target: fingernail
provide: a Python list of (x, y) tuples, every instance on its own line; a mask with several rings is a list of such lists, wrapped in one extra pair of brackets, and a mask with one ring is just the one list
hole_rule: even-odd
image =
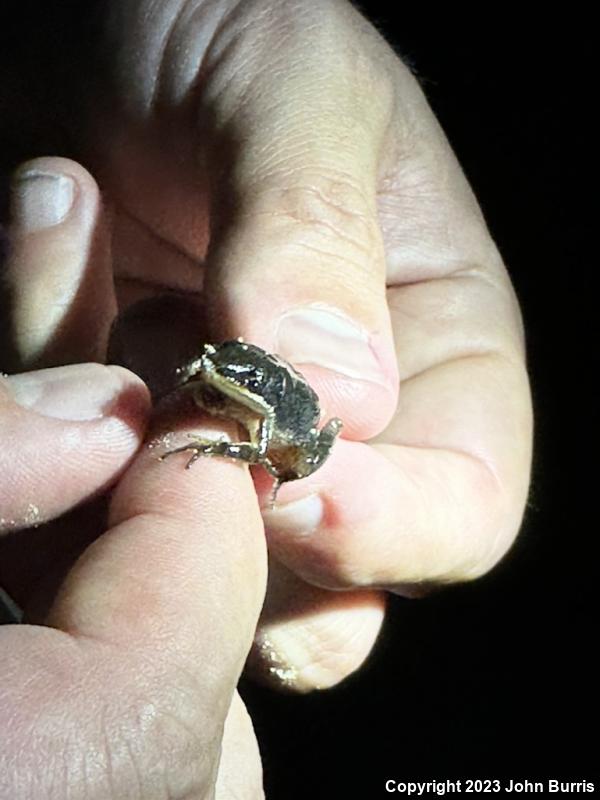
[(323, 518), (323, 503), (319, 495), (311, 494), (304, 498), (285, 504), (276, 507), (263, 513), (264, 522), (266, 527), (280, 532), (292, 534), (308, 534), (317, 529)]
[(48, 417), (69, 421), (87, 421), (104, 417), (115, 399), (132, 380), (131, 373), (119, 367), (107, 367), (103, 365), (90, 363), (41, 370), (7, 377), (7, 382), (15, 401), (21, 406)]
[(12, 211), (17, 226), (32, 231), (43, 229), (57, 224), (64, 220), (71, 208), (74, 200), (75, 186), (73, 180), (65, 175), (34, 170), (17, 175), (12, 187)]
[(286, 359), (296, 364), (306, 363), (321, 366), (349, 377), (384, 384), (389, 382), (372, 346), (369, 333), (343, 314), (312, 307), (306, 307), (287, 312), (280, 320), (277, 332), (277, 353)]

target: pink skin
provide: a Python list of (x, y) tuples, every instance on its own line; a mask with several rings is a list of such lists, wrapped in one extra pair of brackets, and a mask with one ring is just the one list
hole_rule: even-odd
[[(108, 526), (69, 571), (50, 607), (38, 608), (34, 624), (1, 628), (0, 728), (5, 732), (0, 762), (3, 786), (10, 788), (10, 798), (85, 796), (99, 799), (127, 794), (132, 786), (145, 798), (164, 797), (164, 787), (169, 785), (171, 796), (207, 796), (217, 781), (217, 797), (226, 798), (243, 788), (248, 797), (261, 797), (260, 759), (249, 720), (234, 690), (253, 636), (264, 595), (266, 576), (266, 547), (256, 496), (245, 468), (218, 460), (203, 460), (193, 481), (182, 481), (179, 465), (159, 463), (151, 451), (144, 447), (123, 477), (111, 503)], [(21, 493), (38, 498), (40, 503), (70, 486), (86, 486), (78, 477), (89, 456), (82, 447), (64, 465), (59, 481), (46, 473), (22, 475)], [(39, 443), (49, 450), (73, 428), (70, 422), (47, 424), (46, 417), (32, 412), (29, 417), (39, 416)], [(96, 442), (96, 455), (122, 469), (125, 457), (111, 454), (108, 439), (104, 449)], [(5, 491), (10, 453), (0, 448), (0, 492)], [(130, 375), (137, 392), (145, 399), (144, 387)], [(145, 415), (141, 405), (135, 421), (142, 428)], [(28, 531), (18, 533), (26, 545)]]
[[(347, 3), (253, 0), (243, 3), (158, 4), (130, 0), (112, 3), (97, 46), (109, 55), (105, 72), (93, 72), (99, 91), (86, 91), (87, 108), (74, 105), (79, 153), (102, 186), (108, 216), (101, 209), (97, 187), (89, 173), (71, 160), (47, 158), (29, 164), (38, 171), (72, 176), (77, 188), (70, 212), (50, 227), (35, 225), (39, 206), (18, 205), (7, 277), (13, 297), (14, 371), (101, 358), (115, 310), (171, 290), (188, 297), (195, 318), (158, 311), (128, 339), (132, 365), (158, 361), (165, 344), (192, 352), (202, 338), (217, 341), (239, 335), (293, 361), (316, 388), (326, 417), (339, 416), (347, 426), (329, 461), (314, 477), (282, 487), (280, 507), (264, 515), (272, 557), (269, 589), (257, 633), (252, 665), (270, 676), (270, 651), (294, 674), (293, 688), (303, 690), (337, 683), (361, 664), (376, 638), (383, 616), (385, 590), (416, 595), (431, 585), (474, 578), (493, 566), (511, 546), (519, 527), (527, 493), (531, 450), (531, 415), (520, 312), (506, 272), (467, 183), (415, 80), (373, 29)], [(95, 485), (85, 459), (78, 461), (83, 485), (77, 490), (49, 491), (42, 514), (49, 517), (116, 478), (132, 453), (125, 445), (99, 459)], [(204, 476), (217, 469), (199, 462), (185, 473), (181, 457), (160, 465), (167, 492), (202, 493)], [(37, 583), (15, 573), (23, 552), (13, 552), (3, 563), (25, 602), (34, 596)], [(306, 346), (320, 340), (305, 313), (336, 310), (322, 337), (323, 351)], [(35, 550), (47, 560), (74, 532), (63, 524), (53, 534), (52, 546)], [(293, 337), (280, 328), (293, 310), (301, 314)], [(211, 511), (229, 525), (227, 498)], [(136, 508), (140, 521), (149, 498), (142, 496)], [(47, 467), (48, 480), (65, 473)], [(339, 363), (330, 360), (335, 339)], [(308, 497), (308, 505), (285, 506)]]
[[(130, 373), (118, 367), (111, 367), (109, 376), (106, 368), (90, 364), (83, 370), (77, 367), (54, 371), (65, 380), (73, 374), (73, 380), (66, 390), (70, 396), (78, 394), (82, 382), (103, 379), (106, 383), (106, 394), (103, 402), (101, 385), (96, 389), (95, 408), (88, 411), (84, 408), (67, 408), (67, 401), (54, 386), (31, 398), (35, 405), (24, 407), (13, 402), (13, 391), (18, 390), (20, 395), (25, 391), (23, 378), (0, 379), (0, 435), (2, 442), (2, 473), (11, 477), (0, 488), (0, 506), (3, 518), (13, 522), (0, 524), (0, 530), (17, 529), (27, 526), (27, 508), (31, 503), (40, 509), (34, 521), (41, 523), (54, 518), (113, 483), (135, 453), (143, 437), (150, 401), (146, 387)], [(89, 420), (74, 420), (65, 425), (65, 413), (91, 415)], [(46, 386), (51, 384), (52, 375), (45, 370)], [(74, 459), (78, 462), (76, 471), (72, 470)]]

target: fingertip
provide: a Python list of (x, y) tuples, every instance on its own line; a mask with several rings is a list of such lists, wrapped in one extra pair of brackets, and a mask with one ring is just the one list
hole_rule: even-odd
[[(312, 585), (327, 589), (346, 589), (351, 587), (352, 582), (341, 574), (338, 559), (343, 557), (338, 545), (331, 545), (331, 528), (338, 529), (337, 517), (341, 491), (345, 495), (343, 485), (348, 464), (347, 449), (350, 442), (338, 441), (326, 463), (315, 473), (307, 478), (282, 485), (275, 507), (262, 510), (269, 550), (285, 567)], [(360, 518), (354, 522), (360, 526)]]
[[(141, 443), (150, 413), (149, 392), (139, 378), (121, 367), (108, 367), (98, 364), (79, 364), (6, 377), (0, 380), (0, 491), (3, 514), (0, 527), (12, 529), (52, 519), (93, 495), (112, 482), (132, 458)], [(36, 508), (35, 519), (31, 519), (30, 508)]]
[(343, 427), (340, 434), (342, 438), (360, 441), (365, 441), (381, 433), (393, 417), (397, 404), (398, 390), (392, 381), (379, 383), (345, 376), (332, 370), (313, 364), (297, 363), (298, 369), (318, 395), (321, 409), (321, 424), (325, 423), (333, 416), (342, 419)]
[(386, 558), (382, 553), (400, 519), (393, 519), (398, 510), (398, 477), (392, 468), (367, 444), (342, 440), (336, 443), (330, 457), (321, 469), (306, 479), (284, 485), (274, 509), (263, 513), (270, 551), (288, 568), (311, 584), (325, 589), (336, 590), (370, 586), (374, 581), (375, 571), (381, 560), (387, 567), (392, 549)]
[(489, 570), (507, 550), (513, 540), (506, 533), (513, 530), (506, 512), (506, 494), (488, 469), (477, 459), (450, 449), (368, 444), (343, 440), (337, 443), (331, 457), (319, 471), (306, 479), (285, 485), (274, 510), (263, 512), (270, 551), (291, 570), (313, 585), (334, 590), (368, 587), (384, 588), (404, 594), (407, 584), (432, 585), (475, 579)]
[(381, 432), (393, 416), (396, 407), (398, 391), (398, 373), (394, 349), (387, 317), (387, 308), (371, 309), (369, 316), (380, 321), (378, 329), (374, 331), (339, 309), (317, 303), (291, 309), (283, 314), (277, 325), (276, 349), (278, 353), (298, 367), (319, 395), (323, 417), (338, 416), (344, 424), (342, 436), (349, 439), (366, 440)]
[(11, 220), (13, 233), (23, 234), (43, 231), (64, 223), (72, 223), (75, 216), (78, 222), (92, 222), (98, 210), (99, 198), (98, 186), (92, 176), (83, 166), (72, 160), (60, 157), (39, 157), (23, 163), (13, 172), (11, 183)]
[(271, 563), (267, 596), (255, 640), (247, 666), (252, 677), (277, 689), (303, 693), (336, 685), (358, 669), (369, 655), (379, 633), (385, 615), (386, 601), (384, 593), (373, 591), (347, 592), (330, 592), (305, 583), (273, 558)]
[(11, 188), (11, 244), (5, 270), (7, 326), (13, 351), (10, 366), (14, 370), (89, 360), (103, 360), (109, 330), (116, 308), (109, 259), (108, 231), (104, 220), (98, 187), (92, 176), (80, 165), (69, 159), (46, 157), (25, 162), (14, 173)]
[(13, 401), (18, 408), (34, 412), (44, 417), (71, 422), (82, 422), (96, 420), (111, 416), (135, 419), (136, 423), (148, 417), (150, 408), (150, 396), (147, 388), (137, 375), (120, 366), (108, 366), (97, 363), (82, 363), (21, 373), (6, 376), (3, 381), (4, 395), (7, 402)]
[(217, 339), (239, 337), (283, 358), (304, 375), (319, 396), (326, 415), (340, 417), (345, 424), (344, 437), (363, 441), (382, 432), (394, 414), (398, 392), (398, 370), (390, 316), (386, 295), (384, 254), (376, 221), (370, 220), (360, 259), (350, 251), (345, 237), (333, 238), (324, 253), (321, 237), (323, 229), (322, 220), (308, 226), (292, 226), (281, 210), (269, 207), (268, 211), (249, 208), (246, 222), (224, 232), (211, 253), (211, 268), (207, 273), (206, 290), (211, 299), (212, 327)]
[(98, 193), (98, 185), (88, 170), (75, 160), (58, 156), (41, 156), (22, 163), (13, 171), (13, 183), (18, 182), (26, 178), (30, 175), (51, 176), (58, 175), (72, 179), (84, 193)]
[(113, 365), (107, 365), (106, 369), (121, 383), (121, 389), (115, 396), (109, 407), (111, 416), (128, 426), (141, 440), (146, 429), (152, 408), (152, 401), (149, 389), (139, 376), (124, 367)]

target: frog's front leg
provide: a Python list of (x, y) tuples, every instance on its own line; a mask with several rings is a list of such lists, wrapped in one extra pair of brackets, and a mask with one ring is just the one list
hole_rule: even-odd
[(249, 464), (264, 463), (265, 457), (261, 454), (259, 445), (247, 442), (231, 442), (224, 439), (212, 440), (192, 437), (192, 441), (188, 444), (165, 453), (159, 457), (161, 461), (174, 454), (189, 451), (194, 452), (187, 464), (186, 469), (190, 468), (194, 462), (202, 456), (218, 456), (243, 461)]

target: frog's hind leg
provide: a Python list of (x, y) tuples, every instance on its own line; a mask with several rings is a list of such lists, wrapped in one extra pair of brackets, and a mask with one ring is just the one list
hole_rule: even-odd
[(282, 481), (277, 477), (275, 477), (271, 490), (269, 498), (269, 502), (268, 506), (267, 506), (269, 510), (273, 510), (276, 501), (277, 495), (282, 484)]
[(174, 454), (189, 451), (193, 453), (186, 466), (186, 470), (190, 468), (194, 462), (202, 456), (212, 457), (217, 456), (243, 461), (249, 464), (258, 464), (262, 459), (259, 448), (256, 444), (248, 442), (231, 442), (224, 439), (211, 440), (192, 437), (192, 441), (188, 444), (164, 453), (159, 460), (163, 460)]

